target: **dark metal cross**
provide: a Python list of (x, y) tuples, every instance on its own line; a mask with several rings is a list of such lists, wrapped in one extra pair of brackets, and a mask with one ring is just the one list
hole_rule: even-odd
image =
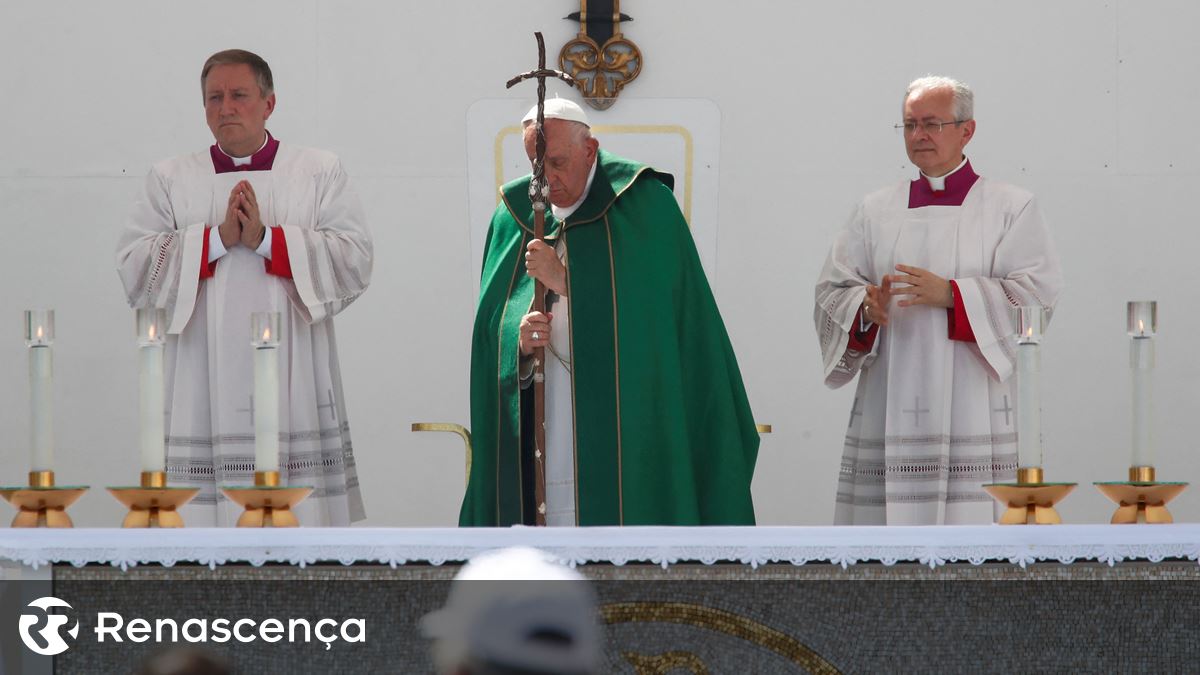
[[(544, 212), (547, 207), (548, 187), (545, 183), (544, 172), (545, 140), (544, 127), (545, 80), (549, 77), (561, 79), (571, 86), (575, 86), (575, 79), (565, 72), (546, 68), (546, 57), (543, 37), (540, 32), (535, 32), (538, 49), (538, 68), (515, 76), (507, 82), (506, 88), (510, 88), (528, 79), (536, 79), (538, 83), (537, 94), (537, 107), (535, 157), (533, 167), (533, 173), (529, 191), (536, 212)], [(543, 238), (541, 233), (537, 238)]]
[(919, 418), (921, 414), (930, 412), (929, 408), (920, 408), (919, 396), (915, 397), (914, 409), (905, 409), (901, 412), (914, 414), (914, 425), (919, 425)]
[(1004, 395), (1004, 407), (1002, 408), (993, 409), (993, 412), (1004, 412), (1006, 420), (1006, 425), (1011, 425), (1011, 420), (1010, 415), (1013, 411), (1013, 409), (1010, 405), (1008, 399), (1008, 395)]
[[(559, 78), (573, 86), (576, 82), (571, 76), (560, 71), (546, 68), (544, 41), (541, 32), (535, 32), (538, 46), (538, 69), (515, 76), (507, 82), (507, 89), (527, 79), (536, 79), (538, 83), (535, 154), (529, 191), (534, 213), (534, 236), (540, 240), (545, 240), (545, 215), (549, 208), (549, 188), (544, 175), (544, 161), (546, 149), (544, 125), (545, 81), (547, 77)], [(535, 524), (541, 526), (546, 525), (545, 482), (545, 408), (544, 347), (539, 346), (534, 349), (534, 495), (536, 507)], [(534, 297), (531, 311), (544, 313), (546, 301), (546, 289), (541, 281), (535, 279)]]

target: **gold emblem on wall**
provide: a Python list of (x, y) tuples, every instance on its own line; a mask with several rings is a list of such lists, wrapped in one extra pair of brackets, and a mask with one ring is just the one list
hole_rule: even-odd
[(577, 36), (563, 47), (559, 56), (559, 68), (573, 76), (588, 105), (600, 111), (612, 106), (623, 87), (640, 75), (643, 61), (641, 51), (634, 43), (623, 36), (620, 29), (621, 20), (632, 21), (629, 16), (620, 14), (620, 0), (580, 0), (580, 11), (566, 18), (580, 21), (580, 30)]

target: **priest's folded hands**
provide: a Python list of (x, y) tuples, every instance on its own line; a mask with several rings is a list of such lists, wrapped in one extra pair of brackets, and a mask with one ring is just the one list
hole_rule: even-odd
[(885, 276), (884, 284), (907, 284), (906, 286), (892, 287), (890, 291), (890, 297), (908, 297), (912, 299), (901, 300), (897, 303), (899, 307), (906, 307), (920, 305), (949, 309), (954, 307), (952, 287), (949, 281), (925, 269), (904, 265), (896, 265), (895, 269), (903, 274)]
[(243, 245), (253, 250), (258, 248), (265, 236), (265, 228), (262, 222), (257, 198), (252, 185), (249, 181), (241, 181), (233, 190), (238, 193), (237, 214), (241, 230), (240, 240)]
[(222, 245), (227, 249), (232, 248), (241, 240), (241, 226), (239, 215), (240, 191), (245, 181), (239, 183), (231, 190), (224, 219), (218, 228)]
[(252, 185), (246, 179), (236, 184), (230, 193), (224, 220), (219, 226), (219, 234), (222, 244), (228, 249), (240, 243), (251, 249), (257, 249), (265, 236), (265, 228), (262, 222), (257, 199)]

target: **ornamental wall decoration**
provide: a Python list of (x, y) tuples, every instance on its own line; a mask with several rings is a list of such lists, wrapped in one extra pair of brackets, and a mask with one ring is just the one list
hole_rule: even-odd
[(586, 103), (594, 109), (604, 110), (612, 106), (622, 89), (639, 75), (643, 64), (642, 52), (634, 43), (623, 36), (620, 29), (621, 21), (632, 21), (631, 17), (620, 13), (620, 0), (580, 0), (580, 11), (570, 14), (566, 19), (579, 21), (580, 30), (576, 37), (563, 46), (559, 56), (559, 69), (574, 77)]

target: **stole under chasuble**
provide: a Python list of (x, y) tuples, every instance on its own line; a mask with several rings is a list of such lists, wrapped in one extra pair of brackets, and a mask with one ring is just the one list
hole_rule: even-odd
[[(233, 525), (241, 511), (217, 488), (252, 484), (255, 462), (253, 380), (250, 315), (258, 311), (280, 311), (280, 471), (283, 484), (315, 486), (314, 493), (295, 510), (303, 526), (344, 525), (365, 518), (347, 420), (332, 317), (365, 291), (372, 270), (372, 243), (361, 206), (336, 155), (279, 143), (273, 163), (261, 170), (217, 172), (209, 151), (167, 160), (153, 167), (117, 250), (118, 269), (131, 307), (164, 307), (169, 323), (166, 347), (167, 471), (170, 485), (201, 488), (198, 497), (181, 512), (189, 526)], [(268, 273), (265, 259), (244, 246), (234, 246), (202, 274), (207, 225), (216, 228), (224, 219), (230, 192), (240, 180), (249, 180), (257, 197), (263, 224), (274, 228), (274, 251), (286, 251), (291, 278)]]
[[(560, 240), (568, 263), (568, 302), (561, 308), (569, 312), (570, 379), (574, 435), (570, 454), (574, 461), (576, 518), (579, 525), (681, 525), (754, 524), (750, 486), (759, 440), (737, 363), (689, 231), (671, 192), (671, 177), (600, 150), (593, 185), (582, 205), (562, 223), (547, 218), (548, 239)], [(527, 176), (505, 185), (488, 233), (472, 347), (471, 390), (474, 459), (460, 518), (462, 526), (502, 526), (534, 522), (532, 487), (532, 386), (522, 391), (519, 381), (518, 323), (531, 308), (534, 280), (525, 273), (524, 253), (534, 234)]]
[[(1015, 351), (1011, 307), (1036, 304), (1052, 311), (1063, 284), (1058, 258), (1036, 200), (1023, 189), (976, 176), (968, 163), (947, 180), (945, 192), (931, 192), (924, 177), (867, 195), (837, 236), (816, 287), (815, 322), (823, 357), (826, 386), (837, 389), (859, 375), (838, 481), (834, 523), (906, 525), (989, 523), (999, 514), (999, 507), (980, 485), (1014, 480), (1017, 466)], [(854, 350), (850, 340), (868, 284), (880, 284), (885, 274), (897, 274), (897, 263), (924, 268), (956, 284), (960, 312), (965, 311), (975, 341), (949, 340), (951, 311), (926, 306), (898, 307), (898, 297), (890, 301), (888, 326), (880, 328), (869, 350)]]

